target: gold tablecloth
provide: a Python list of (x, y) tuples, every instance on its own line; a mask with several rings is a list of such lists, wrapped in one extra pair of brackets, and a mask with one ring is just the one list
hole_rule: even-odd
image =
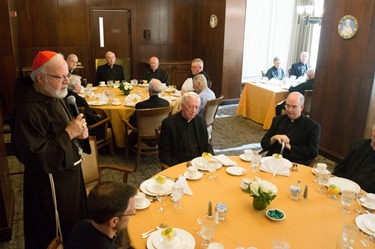
[[(339, 199), (335, 200), (330, 199), (325, 195), (317, 192), (318, 184), (313, 182), (314, 177), (310, 167), (299, 165), (298, 172), (291, 171), (290, 177), (276, 175), (273, 179), (271, 174), (263, 172), (252, 173), (249, 167), (250, 163), (241, 161), (236, 155), (230, 158), (248, 171), (244, 176), (233, 176), (226, 173), (226, 167), (222, 167), (215, 174), (219, 177), (215, 180), (209, 180), (206, 172), (202, 179), (187, 182), (194, 196), (184, 195), (181, 201), (183, 206), (180, 210), (174, 208), (169, 196), (165, 204), (167, 210), (161, 214), (157, 210), (160, 204), (156, 201), (151, 203), (150, 207), (143, 210), (138, 210), (136, 216), (132, 217), (128, 226), (129, 235), (133, 246), (138, 249), (145, 248), (147, 239), (141, 239), (140, 234), (154, 227), (163, 222), (170, 226), (186, 230), (194, 236), (197, 249), (203, 239), (195, 233), (200, 229), (197, 223), (197, 214), (207, 210), (208, 202), (212, 200), (213, 206), (217, 203), (225, 203), (229, 208), (226, 219), (220, 223), (216, 229), (214, 237), (210, 242), (218, 242), (231, 249), (238, 247), (246, 247), (254, 246), (259, 249), (272, 248), (272, 241), (276, 239), (282, 239), (288, 242), (291, 248), (301, 249), (318, 248), (326, 249), (335, 248), (337, 238), (341, 234), (344, 224), (350, 224), (355, 225), (355, 219), (357, 215), (353, 210), (358, 207), (356, 201), (349, 207), (351, 214), (347, 215), (341, 214), (339, 210), (341, 203)], [(277, 196), (267, 208), (277, 208), (285, 212), (286, 218), (282, 221), (273, 221), (267, 218), (264, 211), (255, 210), (252, 205), (252, 198), (240, 188), (241, 177), (254, 178), (254, 175), (276, 184), (278, 191)], [(289, 196), (289, 185), (296, 185), (298, 180), (302, 180), (301, 186), (309, 185), (308, 199), (291, 200)], [(185, 163), (163, 170), (160, 174), (170, 177), (177, 177), (186, 171)]]
[(263, 125), (263, 129), (268, 130), (271, 126), (273, 117), (275, 117), (276, 113), (275, 108), (276, 104), (284, 100), (288, 96), (289, 90), (283, 89), (279, 86), (269, 85), (258, 83), (246, 83), (241, 96), (237, 111), (237, 114), (241, 115)]

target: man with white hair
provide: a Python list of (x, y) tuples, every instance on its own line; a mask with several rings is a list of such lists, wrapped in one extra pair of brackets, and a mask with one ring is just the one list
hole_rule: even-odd
[(294, 75), (297, 78), (301, 76), (305, 76), (306, 73), (309, 68), (311, 68), (311, 66), (312, 65), (308, 64), (309, 57), (309, 53), (307, 52), (301, 52), (300, 57), (300, 62), (293, 64), (290, 70), (290, 76)]
[(72, 228), (77, 221), (87, 217), (86, 208), (86, 193), (81, 168), (82, 152), (91, 153), (89, 147), (85, 147), (81, 142), (88, 137), (88, 131), (83, 114), (79, 114), (76, 118), (72, 117), (64, 100), (67, 94), (68, 76), (69, 72), (67, 63), (62, 55), (51, 51), (41, 51), (35, 57), (33, 63), (33, 70), (30, 77), (20, 79), (16, 81), (16, 93), (23, 97), (17, 99), (14, 121), (14, 132), (12, 136), (16, 151), (16, 155), (19, 161), (24, 164), (24, 236), (26, 249), (34, 249), (46, 248), (50, 242), (56, 235), (55, 211), (52, 196), (49, 174), (52, 174), (56, 195), (58, 209), (63, 238), (66, 238)]
[(114, 81), (118, 80), (120, 81), (125, 80), (124, 74), (123, 67), (120, 65), (115, 64), (116, 60), (116, 57), (114, 53), (110, 51), (108, 51), (105, 55), (105, 56), (107, 63), (104, 65), (98, 66), (96, 74), (96, 77), (94, 85), (96, 86), (99, 85), (100, 80), (101, 81), (107, 81), (111, 80)]
[(191, 73), (185, 81), (182, 86), (181, 89), (183, 93), (186, 92), (195, 90), (193, 88), (193, 84), (192, 79), (195, 75), (202, 74), (206, 77), (207, 85), (210, 89), (212, 83), (208, 74), (203, 70), (204, 66), (203, 60), (199, 58), (197, 58), (193, 60), (191, 64)]
[(200, 116), (204, 117), (205, 110), (207, 102), (207, 101), (216, 99), (215, 93), (210, 89), (207, 87), (207, 83), (206, 79), (203, 74), (199, 74), (193, 77), (193, 87), (195, 92), (198, 93), (200, 100), (200, 105), (198, 113)]
[(205, 120), (201, 116), (197, 115), (200, 104), (200, 99), (197, 93), (191, 92), (186, 92), (181, 99), (181, 111), (163, 120), (160, 134), (158, 147), (159, 151), (159, 158), (162, 163), (171, 166), (184, 162), (189, 161), (197, 157), (201, 156), (203, 152), (207, 152), (214, 154), (212, 147), (208, 142), (208, 134)]

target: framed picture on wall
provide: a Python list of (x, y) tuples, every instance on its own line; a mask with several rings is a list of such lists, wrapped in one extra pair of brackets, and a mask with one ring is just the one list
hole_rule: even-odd
[(338, 25), (338, 34), (344, 39), (349, 39), (351, 38), (357, 33), (358, 29), (358, 22), (356, 18), (350, 15), (344, 15), (346, 16), (342, 17)]

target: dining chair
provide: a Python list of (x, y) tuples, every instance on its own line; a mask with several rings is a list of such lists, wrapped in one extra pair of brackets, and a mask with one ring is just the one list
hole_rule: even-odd
[(305, 99), (304, 103), (304, 107), (303, 111), (304, 115), (309, 116), (311, 108), (311, 104), (312, 100), (313, 90), (305, 90), (304, 95)]
[(222, 96), (218, 98), (213, 100), (207, 101), (205, 109), (204, 118), (206, 120), (206, 124), (209, 138), (209, 142), (212, 146), (212, 133), (213, 125), (218, 108), (220, 104), (223, 100), (224, 96)]
[[(93, 109), (94, 112), (104, 118), (96, 123), (87, 127), (89, 131), (95, 129), (101, 129), (96, 127), (101, 127), (104, 131), (103, 130), (104, 137), (96, 140), (97, 146), (98, 149), (103, 148), (101, 147), (107, 146), (109, 147), (110, 155), (114, 156), (113, 134), (112, 130), (109, 124), (111, 119), (107, 117), (105, 111), (101, 109)], [(85, 114), (85, 111), (83, 107), (79, 107), (79, 112)]]
[[(155, 129), (161, 125), (162, 121), (170, 115), (171, 111), (171, 106), (168, 107), (152, 108), (135, 110), (136, 115), (137, 119), (137, 127), (132, 126), (128, 121), (124, 121), (126, 130), (125, 132), (126, 138), (126, 156), (127, 156), (129, 148), (136, 153), (136, 160), (135, 173), (138, 168), (140, 163), (140, 159), (141, 155), (158, 155), (158, 145), (156, 142), (157, 138), (155, 133)], [(129, 136), (130, 132), (133, 132), (137, 135), (136, 144), (133, 146), (129, 140)]]
[(82, 172), (87, 192), (88, 193), (96, 184), (101, 182), (102, 178), (101, 177), (101, 172), (104, 170), (113, 170), (118, 171), (123, 173), (123, 177), (122, 181), (127, 184), (129, 174), (133, 172), (134, 170), (125, 166), (111, 165), (101, 165), (99, 162), (98, 153), (98, 149), (95, 136), (89, 136), (89, 141), (91, 148), (91, 154), (83, 153), (83, 160), (81, 164), (82, 166)]
[[(160, 126), (156, 128), (155, 127), (155, 131), (157, 143), (159, 142), (159, 139), (161, 130), (161, 126)], [(159, 161), (161, 165), (161, 170), (164, 170), (169, 168), (170, 166), (164, 163), (162, 163), (159, 159)]]
[(53, 239), (48, 246), (47, 249), (63, 249), (63, 243), (61, 239), (62, 238), (57, 237)]

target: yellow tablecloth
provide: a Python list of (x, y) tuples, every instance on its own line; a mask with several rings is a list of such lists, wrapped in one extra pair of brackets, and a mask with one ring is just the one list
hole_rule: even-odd
[[(276, 239), (282, 239), (288, 242), (291, 248), (301, 249), (318, 248), (330, 249), (335, 247), (337, 238), (341, 234), (344, 224), (355, 224), (355, 219), (357, 215), (353, 210), (359, 206), (355, 201), (349, 209), (353, 212), (348, 215), (341, 214), (339, 210), (341, 203), (339, 199), (331, 200), (325, 195), (317, 192), (318, 184), (313, 182), (314, 176), (309, 167), (300, 165), (297, 172), (292, 171), (290, 177), (280, 176), (272, 177), (272, 175), (264, 172), (252, 173), (249, 167), (250, 163), (241, 161), (236, 155), (230, 158), (248, 171), (244, 176), (233, 176), (226, 173), (226, 167), (222, 167), (215, 174), (219, 177), (213, 181), (208, 179), (208, 172), (201, 179), (187, 182), (194, 196), (184, 195), (181, 201), (183, 206), (180, 210), (174, 208), (169, 196), (165, 204), (167, 210), (161, 214), (157, 210), (160, 204), (156, 201), (151, 203), (151, 206), (143, 210), (138, 210), (136, 216), (132, 217), (128, 226), (129, 235), (134, 248), (146, 248), (146, 239), (141, 239), (140, 234), (154, 227), (163, 222), (170, 226), (186, 230), (194, 236), (197, 249), (203, 239), (195, 233), (200, 229), (197, 223), (197, 214), (207, 210), (208, 202), (212, 200), (213, 206), (217, 203), (225, 203), (229, 208), (226, 220), (221, 222), (216, 229), (214, 238), (210, 242), (216, 241), (222, 244), (227, 248), (232, 249), (239, 247), (246, 247), (254, 246), (259, 249), (272, 248), (272, 241)], [(252, 198), (240, 188), (241, 177), (254, 178), (254, 175), (276, 184), (279, 193), (268, 208), (278, 208), (286, 213), (286, 220), (276, 222), (267, 218), (264, 211), (255, 210), (252, 205)], [(300, 199), (296, 201), (289, 198), (289, 185), (296, 185), (298, 180), (302, 182), (301, 186), (309, 185), (308, 200)], [(187, 171), (184, 163), (158, 173), (170, 177), (177, 177)]]
[(288, 95), (288, 90), (283, 89), (279, 86), (269, 85), (258, 83), (246, 83), (241, 96), (237, 111), (237, 114), (241, 115), (244, 117), (249, 118), (258, 123), (263, 124), (263, 129), (267, 130), (271, 127), (273, 116), (274, 118), (276, 114), (275, 107), (277, 103), (285, 99)]
[[(107, 116), (111, 118), (111, 122), (115, 145), (120, 148), (125, 148), (125, 127), (123, 121), (128, 120), (133, 115), (135, 108), (133, 107), (123, 105), (126, 97), (121, 90), (116, 88), (102, 87), (97, 87), (99, 88), (93, 92), (96, 94), (101, 94), (105, 90), (110, 89), (113, 94), (115, 99), (116, 98), (120, 101), (121, 105), (99, 105), (101, 106), (94, 105), (90, 105), (91, 108), (103, 109), (106, 113)], [(148, 87), (140, 86), (135, 86), (131, 92), (131, 94), (141, 94), (141, 101), (145, 100), (149, 98)], [(175, 101), (170, 101), (171, 105), (173, 105)], [(89, 98), (85, 99), (90, 102)]]

